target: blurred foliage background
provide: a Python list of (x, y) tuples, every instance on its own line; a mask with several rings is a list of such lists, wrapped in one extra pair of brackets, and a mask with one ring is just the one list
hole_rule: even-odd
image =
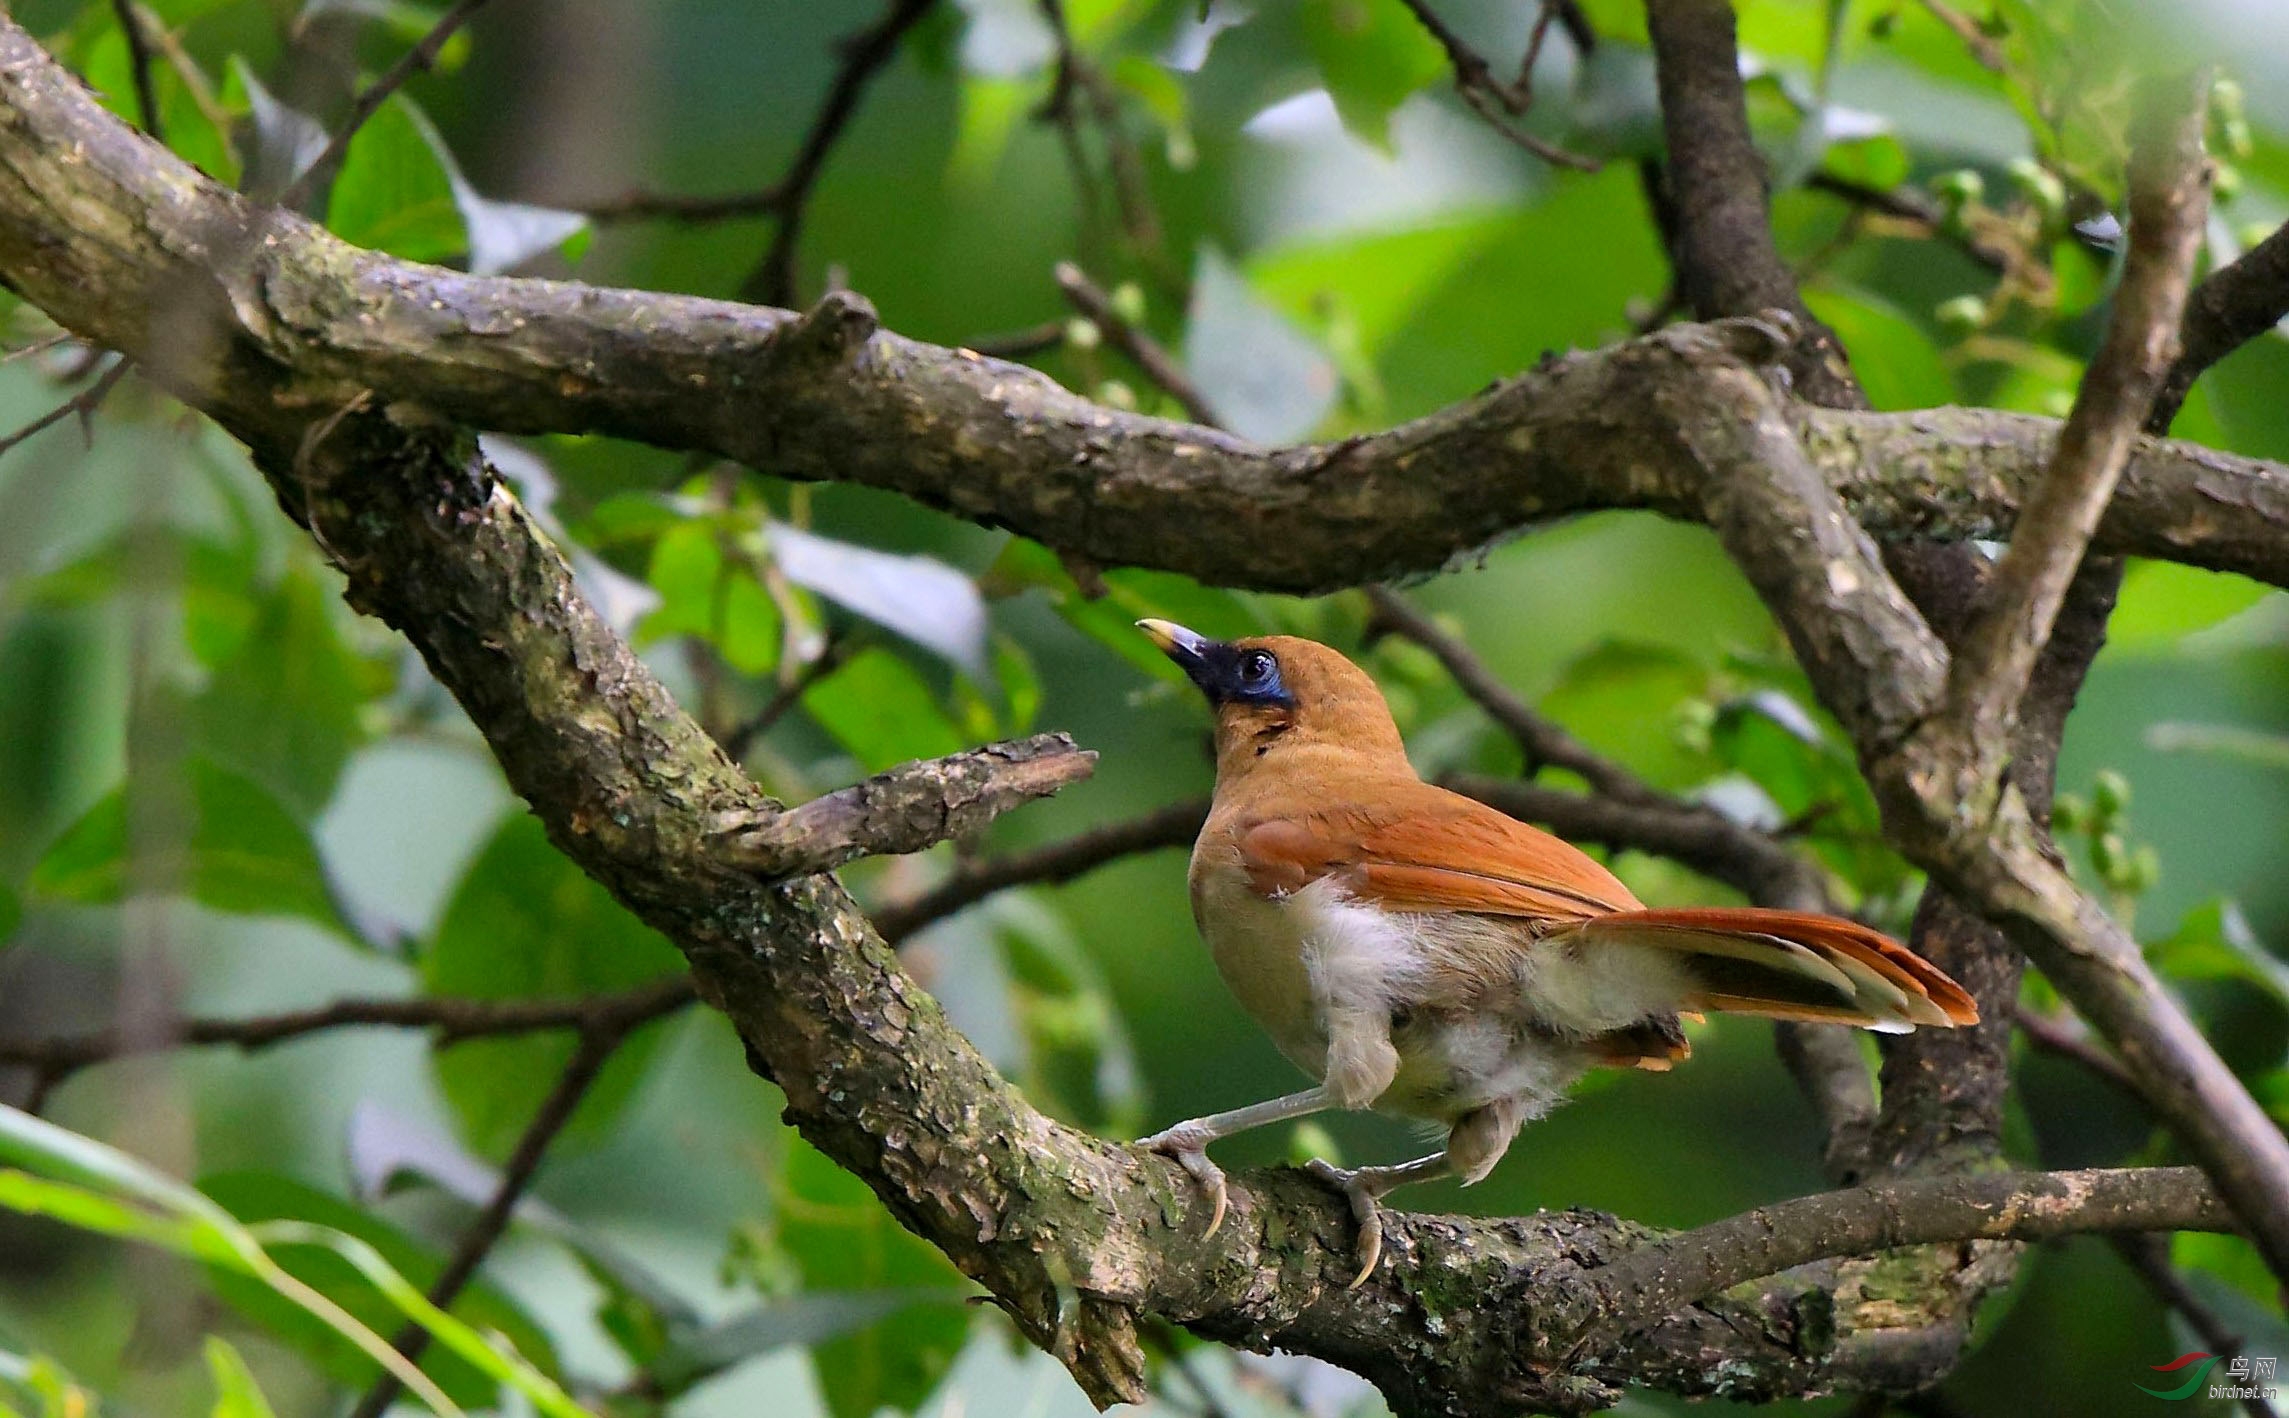
[[(1064, 303), (1051, 269), (1073, 259), (1181, 357), (1224, 423), (1263, 441), (1336, 436), (1425, 414), (1559, 349), (1608, 343), (1668, 317), (1668, 274), (1642, 177), (1659, 144), (1641, 8), (1630, 0), (1584, 3), (1595, 46), (1546, 36), (1520, 127), (1603, 165), (1581, 173), (1530, 157), (1460, 101), (1441, 51), (1395, 0), (1064, 0), (1072, 59), (1033, 0), (938, 0), (874, 77), (801, 215), (794, 294), (849, 284), (909, 336), (1011, 350), (1107, 402), (1177, 410)], [(109, 1026), (156, 1041), (178, 1015), (237, 1017), (356, 996), (561, 996), (627, 987), (676, 969), (675, 955), (555, 856), (417, 658), (339, 603), (336, 578), (224, 439), (133, 379), (0, 462), (0, 1042)], [(1048, 551), (860, 489), (802, 486), (597, 439), (541, 439), (490, 446), (654, 664), (776, 794), (797, 800), (900, 760), (1037, 727), (1067, 729), (1103, 755), (1095, 780), (998, 824), (986, 853), (1053, 839), (1207, 790), (1204, 712), (1127, 625), (1155, 613), (1216, 633), (1290, 629), (1361, 649), (1359, 593), (1300, 603), (1119, 570), (1084, 588)], [(2143, 65), (2220, 63), (2214, 264), (2289, 217), (2289, 18), (2274, 1), (1745, 0), (1740, 28), (1783, 247), (1883, 409), (1961, 402), (2061, 414), (2104, 320), (2128, 77)], [(690, 1010), (639, 1032), (592, 1088), (462, 1314), (588, 1399), (682, 1414), (1083, 1413), (1082, 1396), (845, 1177), (792, 1137), (720, 1018)], [(881, 20), (874, 5), (496, 0), (359, 133), (318, 212), (347, 239), (417, 259), (727, 297), (747, 288), (777, 224), (766, 210), (703, 223), (630, 216), (631, 195), (753, 193), (778, 181), (841, 69), (837, 39)], [(2138, 565), (2066, 739), (2062, 770), (2078, 866), (2110, 891), (2237, 1068), (2289, 1115), (2289, 972), (2273, 952), (2289, 927), (2289, 599), (2232, 577)], [(1795, 830), (1857, 910), (1900, 930), (1920, 883), (1874, 836), (1873, 810), (1757, 601), (1703, 530), (1615, 514), (1534, 531), (1414, 589), (1522, 694), (1656, 783)], [(76, 1072), (39, 1100), (47, 1117), (195, 1183), (227, 1224), (300, 1219), (366, 1238), (416, 1285), (432, 1276), (573, 1049), (550, 1034), (433, 1049), (418, 1031), (335, 1030), (254, 1054), (183, 1048)], [(1067, 887), (1009, 892), (920, 934), (905, 956), (982, 1047), (1052, 1113), (1121, 1136), (1287, 1089), (1291, 1072), (1222, 991), (1190, 924), (1178, 851), (1125, 859)], [(123, 1412), (339, 1411), (377, 1367), (257, 1280), (44, 1221), (0, 1217), (0, 1405), (69, 1413), (76, 1393)], [(1815, 1127), (1756, 1021), (1722, 1020), (1679, 1073), (1612, 1078), (1531, 1131), (1484, 1186), (1410, 1192), (1407, 1206), (1501, 1213), (1580, 1204), (1679, 1227), (1822, 1186)], [(156, 92), (170, 145), (223, 181), (272, 190), (440, 12), (408, 0), (152, 0)], [(2107, 1245), (2043, 1246), (1930, 1412), (2164, 1412), (2132, 1385), (2194, 1342)], [(2145, 1116), (2071, 1064), (2029, 1052), (2014, 1103), (2016, 1160), (2054, 1166), (2169, 1158)], [(1224, 1415), (1373, 1411), (1375, 1395), (1334, 1371), (1179, 1346), (1155, 1406)], [(1419, 650), (1389, 640), (1365, 649), (1425, 769), (1517, 770), (1517, 752)], [(2202, 381), (2176, 432), (2219, 448), (2289, 461), (2289, 342), (2264, 338)], [(124, 116), (138, 112), (126, 41), (102, 0), (20, 0), (14, 11)], [(2196, 1237), (2175, 1260), (2263, 1355), (2289, 1350), (2276, 1290), (2236, 1242)], [(98, 359), (13, 309), (0, 426), (25, 424), (98, 375)], [(1408, 1153), (1396, 1124), (1348, 1117), (1226, 1144), (1228, 1164), (1327, 1147), (1356, 1162)], [(1444, 0), (1454, 30), (1514, 74), (1540, 9), (1524, 0)], [(397, 1320), (371, 1280), (305, 1246), (284, 1263), (384, 1334)], [(948, 850), (848, 873), (867, 900), (905, 899), (949, 869)], [(1649, 900), (1724, 900), (1722, 890), (1661, 861), (1624, 856), (1614, 866)], [(462, 1404), (495, 1407), (499, 1376), (443, 1360), (431, 1370)], [(0, 1099), (31, 1102), (33, 1071), (0, 1067)]]

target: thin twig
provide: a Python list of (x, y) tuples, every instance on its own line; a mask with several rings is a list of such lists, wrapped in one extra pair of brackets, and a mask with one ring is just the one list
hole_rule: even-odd
[(154, 53), (137, 9), (136, 0), (112, 0), (112, 6), (128, 49), (142, 127), (153, 140), (164, 143), (166, 139), (152, 73)]
[(1650, 1243), (1584, 1275), (1566, 1308), (1580, 1317), (1573, 1337), (1590, 1350), (1745, 1280), (1770, 1275), (1817, 1259), (1968, 1239), (2029, 1240), (2112, 1229), (2232, 1231), (2235, 1217), (2198, 1168), (2159, 1167), (2044, 1173), (1989, 1172), (1953, 1176), (1889, 1179), (1761, 1207)]
[(416, 73), (431, 69), (448, 41), (487, 0), (461, 0), (436, 21), (430, 30), (387, 70), (357, 95), (346, 120), (312, 162), (305, 166), (276, 198), (277, 206), (297, 210), (309, 200), (318, 185), (340, 163), (355, 136), (391, 96)]
[(1164, 346), (1146, 332), (1122, 317), (1108, 294), (1072, 261), (1058, 262), (1053, 275), (1071, 306), (1098, 326), (1113, 346), (1137, 366), (1152, 383), (1174, 398), (1192, 420), (1211, 426), (1218, 425), (1219, 418), (1197, 385)]
[(1921, 0), (1922, 5), (1938, 22), (1957, 36), (1980, 65), (1995, 73), (2008, 73), (2008, 60), (2000, 45), (1974, 20), (1943, 0)]
[(1526, 759), (1526, 776), (1533, 777), (1544, 767), (1556, 767), (1578, 775), (1598, 794), (1631, 802), (1669, 804), (1676, 801), (1648, 784), (1624, 766), (1593, 751), (1560, 726), (1533, 710), (1488, 669), (1468, 646), (1387, 586), (1367, 588), (1371, 610), (1370, 633), (1386, 630), (1427, 649), (1471, 699), (1516, 741)]
[(784, 203), (779, 185), (754, 190), (716, 195), (688, 195), (636, 189), (604, 201), (565, 204), (599, 224), (654, 219), (696, 224), (774, 215)]
[(781, 307), (796, 305), (795, 258), (807, 204), (831, 150), (843, 133), (869, 83), (896, 54), (903, 36), (929, 12), (935, 0), (894, 0), (874, 25), (841, 41), (842, 65), (786, 173), (771, 189), (771, 206), (778, 218), (773, 237), (762, 258), (740, 285), (741, 299)]
[(1488, 61), (1448, 26), (1424, 0), (1400, 0), (1447, 53), (1458, 93), (1495, 131), (1514, 144), (1548, 162), (1586, 172), (1601, 171), (1602, 161), (1564, 148), (1518, 127), (1513, 120), (1529, 108), (1532, 94), (1522, 85), (1512, 87), (1495, 76)]
[(1061, 884), (1117, 859), (1150, 851), (1190, 845), (1206, 817), (1206, 799), (1190, 799), (1163, 807), (1127, 821), (1105, 825), (1044, 846), (964, 863), (940, 883), (914, 896), (885, 903), (870, 914), (877, 931), (887, 942), (900, 943), (925, 927), (1010, 886)]
[(61, 331), (33, 341), (25, 345), (0, 354), (0, 364), (9, 364), (25, 358), (34, 357), (76, 341), (78, 337), (70, 331)]
[[(2189, 1283), (2170, 1259), (2168, 1242), (2162, 1237), (2151, 1233), (2117, 1233), (2108, 1238), (2117, 1253), (2163, 1302), (2178, 1312), (2212, 1352), (2230, 1355), (2241, 1351), (2249, 1337), (2216, 1311)], [(2277, 1410), (2263, 1398), (2247, 1397), (2237, 1401), (2249, 1418), (2278, 1418)]]
[(2080, 387), (2048, 470), (2026, 501), (1996, 574), (1989, 603), (1961, 640), (1947, 678), (1949, 727), (1982, 781), (1991, 781), (2003, 761), (2020, 701), (2066, 592), (2172, 361), (2206, 217), (2210, 170), (2201, 146), (2206, 107), (2207, 75), (2152, 85), (2145, 99), (2130, 175), (2131, 240), (2107, 335)]
[(558, 999), (483, 999), (459, 997), (423, 997), (399, 999), (350, 998), (309, 1009), (238, 1018), (191, 1018), (161, 1030), (122, 1031), (111, 1029), (40, 1039), (0, 1039), (0, 1066), (30, 1069), (38, 1086), (49, 1087), (83, 1069), (123, 1057), (183, 1047), (231, 1047), (251, 1053), (322, 1032), (349, 1027), (378, 1027), (429, 1031), (439, 1048), (470, 1040), (563, 1029), (592, 1029), (601, 1021), (632, 1020), (638, 1023), (677, 1011), (695, 998), (689, 977), (674, 976), (616, 993)]
[(4, 437), (0, 437), (0, 456), (61, 421), (76, 414), (84, 421), (94, 413), (132, 369), (132, 362), (122, 356), (88, 387)]
[(1059, 347), (1066, 339), (1067, 321), (1053, 320), (1022, 329), (992, 334), (967, 341), (960, 347), (976, 354), (1007, 360), (1021, 360)]
[[(614, 1054), (641, 1021), (615, 1019), (583, 1029), (578, 1047), (514, 1147), (489, 1200), (458, 1241), (450, 1258), (426, 1293), (431, 1304), (449, 1310), (504, 1233), (547, 1152)], [(395, 1374), (385, 1373), (366, 1393), (353, 1411), (353, 1418), (380, 1418), (397, 1396), (401, 1385)], [(393, 1337), (392, 1346), (407, 1359), (418, 1361), (432, 1339), (428, 1328), (410, 1322)]]
[(792, 709), (806, 692), (846, 663), (850, 654), (846, 637), (830, 636), (818, 654), (807, 662), (758, 712), (729, 731), (721, 741), (725, 753), (735, 761), (743, 760), (750, 747)]
[(1039, 7), (1056, 43), (1057, 65), (1050, 95), (1036, 115), (1058, 127), (1086, 208), (1094, 210), (1093, 190), (1081, 135), (1084, 103), (1088, 121), (1100, 133), (1122, 228), (1137, 253), (1153, 261), (1161, 255), (1162, 231), (1151, 197), (1142, 156), (1123, 124), (1118, 92), (1074, 41), (1062, 0), (1039, 0)]
[(2142, 1104), (2148, 1103), (2144, 1092), (2126, 1066), (2111, 1052), (2093, 1040), (2079, 1022), (2063, 1016), (2047, 1015), (2022, 1005), (2015, 1008), (2015, 1021), (2021, 1033), (2039, 1050), (2073, 1062)]

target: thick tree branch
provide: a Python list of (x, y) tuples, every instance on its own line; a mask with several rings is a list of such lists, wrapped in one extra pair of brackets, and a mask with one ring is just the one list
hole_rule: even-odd
[[(1753, 421), (1715, 430), (1701, 443), (1712, 465), (1733, 470), (1705, 500), (1710, 522), (1775, 615), (1828, 706), (1852, 733), (1894, 842), (1962, 902), (2006, 928), (2141, 1077), (2149, 1096), (2214, 1178), (2278, 1273), (2289, 1274), (2289, 1144), (2153, 975), (2133, 941), (2065, 874), (2021, 795), (2008, 795), (1998, 808), (1966, 810), (1947, 756), (1914, 736), (1939, 708), (1947, 656), (1831, 487), (1813, 474), (1785, 426), (1768, 433)], [(1683, 10), (1698, 12), (1707, 0), (1673, 0)]]
[(2130, 171), (2130, 246), (2104, 341), (2084, 378), (2047, 472), (2027, 500), (1993, 580), (1989, 599), (1960, 643), (1950, 667), (1947, 712), (1967, 758), (1989, 782), (2005, 760), (2013, 720), (2059, 609), (2177, 350), (2179, 328), (2208, 209), (2210, 165), (2202, 152), (2207, 75), (2151, 86)]
[[(1555, 360), (1456, 406), (1386, 433), (1333, 445), (1264, 449), (1202, 427), (1111, 411), (1065, 391), (1033, 371), (876, 332), (861, 301), (842, 297), (825, 320), (719, 302), (527, 279), (474, 277), (358, 252), (299, 220), (245, 204), (74, 94), (0, 111), (0, 262), (22, 271), (30, 296), (85, 336), (102, 331), (195, 405), (250, 377), (284, 406), (337, 409), (360, 393), (504, 433), (597, 432), (730, 458), (788, 478), (861, 482), (1015, 530), (1104, 566), (1148, 565), (1227, 585), (1305, 592), (1432, 570), (1532, 524), (1596, 508), (1641, 507), (1696, 520), (1719, 474), (1677, 430), (1677, 411), (1727, 405), (1731, 420), (1775, 419), (1797, 431), (1814, 468), (1871, 534), (1884, 539), (2003, 537), (2049, 453), (2055, 421), (1978, 409), (1872, 414), (1791, 406), (1760, 385), (1712, 382), (1709, 362), (1665, 357), (1680, 332)], [(2289, 584), (2289, 469), (2186, 444), (2141, 441), (2095, 544)], [(214, 338), (165, 344), (145, 312), (194, 307)], [(74, 231), (71, 252), (33, 250), (40, 215)], [(18, 69), (4, 82), (12, 97), (42, 86), (45, 69)]]

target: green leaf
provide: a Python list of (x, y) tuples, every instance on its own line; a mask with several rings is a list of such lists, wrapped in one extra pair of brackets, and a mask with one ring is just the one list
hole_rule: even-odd
[(261, 782), (304, 818), (314, 817), (330, 799), (343, 767), (361, 740), (360, 709), (369, 694), (382, 688), (372, 667), (343, 643), (327, 591), (310, 571), (290, 569), (259, 609), (235, 656), (215, 667), (209, 687), (187, 708), (201, 747), (220, 764)]
[[(150, 66), (151, 81), (169, 148), (220, 182), (235, 186), (239, 176), (238, 163), (225, 134), (218, 129), (209, 112), (198, 102), (173, 66), (161, 58)], [(107, 15), (103, 28), (79, 50), (77, 66), (83, 78), (107, 109), (140, 128), (144, 120), (124, 31)]]
[(795, 1295), (747, 1310), (662, 1348), (644, 1367), (664, 1398), (673, 1398), (705, 1380), (756, 1357), (789, 1346), (815, 1347), (884, 1321), (916, 1306), (955, 1307), (963, 1304), (963, 1291), (939, 1289), (878, 1290)]
[(781, 522), (768, 525), (769, 552), (788, 580), (937, 654), (980, 680), (991, 674), (986, 659), (987, 622), (985, 608), (976, 585), (969, 576), (935, 557), (889, 553), (820, 535)]
[(35, 1406), (25, 1418), (85, 1418), (100, 1411), (96, 1396), (73, 1381), (69, 1373), (53, 1360), (43, 1355), (24, 1355), (0, 1349), (0, 1416), (16, 1418), (25, 1412), (8, 1403), (8, 1390), (15, 1390)]
[(959, 751), (967, 744), (923, 678), (899, 656), (881, 647), (870, 647), (852, 658), (835, 673), (805, 689), (802, 701), (807, 712), (871, 773), (914, 759), (934, 757)]
[(347, 242), (415, 261), (436, 262), (467, 250), (468, 240), (449, 174), (429, 143), (410, 100), (401, 94), (391, 96), (354, 136), (331, 187), (327, 210), (327, 226)]
[[(185, 831), (168, 834), (149, 865), (152, 879), (172, 884), (206, 906), (233, 914), (300, 917), (354, 939), (338, 914), (318, 853), (303, 825), (262, 785), (200, 757), (184, 761), (192, 819)], [(125, 898), (127, 887), (127, 806), (123, 790), (113, 790), (63, 833), (33, 870), (27, 885), (33, 896), (80, 904), (113, 904)]]
[[(462, 1411), (419, 1370), (392, 1349), (388, 1342), (278, 1267), (252, 1233), (206, 1196), (121, 1151), (0, 1104), (0, 1161), (36, 1171), (0, 1170), (0, 1209), (49, 1217), (102, 1234), (153, 1244), (185, 1257), (254, 1276), (320, 1318), (386, 1366), (435, 1411), (451, 1418)], [(418, 1319), (456, 1353), (478, 1356), (502, 1375), (517, 1369), (517, 1386), (555, 1416), (586, 1418), (548, 1379), (491, 1352), (466, 1326), (434, 1310), (415, 1291), (405, 1313)]]
[(1020, 893), (996, 899), (988, 909), (1009, 981), (1011, 1011), (1025, 1044), (1025, 1065), (1020, 1082), (1028, 1096), (1052, 1115), (1100, 1133), (1123, 1134), (1142, 1121), (1143, 1104), (1136, 1061), (1120, 1012), (1101, 971), (1058, 916)]
[(1698, 780), (1706, 772), (1706, 758), (1689, 746), (1681, 732), (1680, 711), (1687, 701), (1707, 697), (1710, 680), (1708, 669), (1674, 650), (1634, 643), (1608, 642), (1575, 659), (1540, 707), (1596, 750), (1624, 760), (1643, 776), (1660, 786), (1681, 787)]
[(1387, 127), (1391, 113), (1407, 98), (1439, 76), (1447, 66), (1446, 54), (1403, 5), (1377, 0), (1304, 0), (1300, 13), (1305, 41), (1347, 130), (1388, 153), (1392, 150)]
[(1872, 293), (1834, 283), (1814, 283), (1807, 285), (1803, 296), (1815, 315), (1834, 329), (1851, 356), (1853, 367), (1877, 409), (1894, 410), (1938, 407), (1955, 401), (1954, 381), (1927, 331), (1902, 311)]
[(212, 1418), (275, 1418), (274, 1411), (263, 1394), (253, 1374), (235, 1348), (220, 1336), (209, 1334), (205, 1346), (205, 1354), (216, 1389), (216, 1401), (212, 1410)]
[(1827, 148), (1823, 156), (1823, 167), (1837, 177), (1877, 190), (1889, 190), (1906, 181), (1911, 170), (1907, 150), (1896, 136), (1885, 133), (1865, 138), (1835, 143)]
[[(615, 991), (681, 969), (681, 956), (551, 846), (537, 820), (522, 814), (508, 819), (469, 866), (420, 962), (423, 989), (432, 994), (483, 998), (560, 997)], [(465, 1138), (479, 1152), (499, 1158), (512, 1146), (560, 1075), (576, 1044), (567, 1034), (470, 1041), (431, 1058)], [(608, 1127), (640, 1079), (659, 1033), (648, 1028), (623, 1045), (588, 1092), (567, 1130), (568, 1137), (594, 1139)]]
[(2173, 648), (2184, 636), (2217, 625), (2264, 600), (2272, 588), (2236, 574), (2206, 571), (2169, 562), (2140, 560), (2130, 567), (2115, 611), (2107, 623), (2107, 647), (2118, 653), (2150, 654)]
[(695, 518), (681, 521), (657, 536), (647, 578), (662, 602), (638, 627), (637, 642), (643, 644), (676, 635), (691, 635), (715, 647), (726, 663), (743, 674), (761, 675), (778, 662), (781, 616), (760, 583), (746, 567), (725, 557), (720, 529), (709, 519)]
[(2289, 1008), (2289, 964), (2272, 955), (2257, 937), (2237, 902), (2218, 897), (2195, 907), (2184, 916), (2173, 934), (2146, 945), (2146, 952), (2156, 969), (2176, 980), (2233, 979), (2253, 985)]
[[(953, 1297), (964, 1282), (943, 1255), (901, 1228), (864, 1184), (800, 1140), (790, 1137), (775, 1217), (777, 1249), (793, 1263), (807, 1292), (861, 1292), (935, 1291)], [(874, 1324), (814, 1346), (812, 1356), (821, 1389), (834, 1418), (870, 1418), (885, 1406), (908, 1413), (930, 1393), (960, 1350), (970, 1327), (965, 1306), (950, 1304), (905, 1307)]]
[[(275, 1173), (235, 1172), (203, 1178), (199, 1190), (244, 1224), (258, 1229), (279, 1221), (310, 1223), (365, 1243), (410, 1284), (425, 1291), (444, 1267), (441, 1259), (391, 1223), (346, 1200)], [(333, 1328), (259, 1279), (218, 1269), (209, 1277), (217, 1294), (237, 1311), (312, 1359), (332, 1378), (345, 1386), (364, 1387), (382, 1372), (372, 1359)], [(325, 1246), (279, 1245), (272, 1248), (279, 1266), (374, 1332), (388, 1333), (402, 1321), (401, 1309), (345, 1256)], [(504, 1336), (527, 1360), (553, 1376), (558, 1370), (553, 1348), (539, 1326), (491, 1283), (479, 1278), (455, 1303), (455, 1313), (479, 1330)], [(498, 1382), (460, 1356), (441, 1352), (424, 1361), (430, 1376), (459, 1404), (488, 1407), (498, 1401)]]

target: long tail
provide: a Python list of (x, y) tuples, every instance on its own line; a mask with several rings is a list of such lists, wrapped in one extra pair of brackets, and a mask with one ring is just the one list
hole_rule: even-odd
[(1698, 989), (1681, 1006), (1801, 1021), (1851, 1024), (1882, 1032), (1906, 1032), (1917, 1026), (1956, 1027), (1977, 1023), (1979, 1011), (1967, 991), (1940, 969), (1872, 928), (1832, 916), (1756, 908), (1675, 908), (1613, 913), (1583, 922), (1578, 937), (1585, 946), (1650, 948), (1683, 954)]

